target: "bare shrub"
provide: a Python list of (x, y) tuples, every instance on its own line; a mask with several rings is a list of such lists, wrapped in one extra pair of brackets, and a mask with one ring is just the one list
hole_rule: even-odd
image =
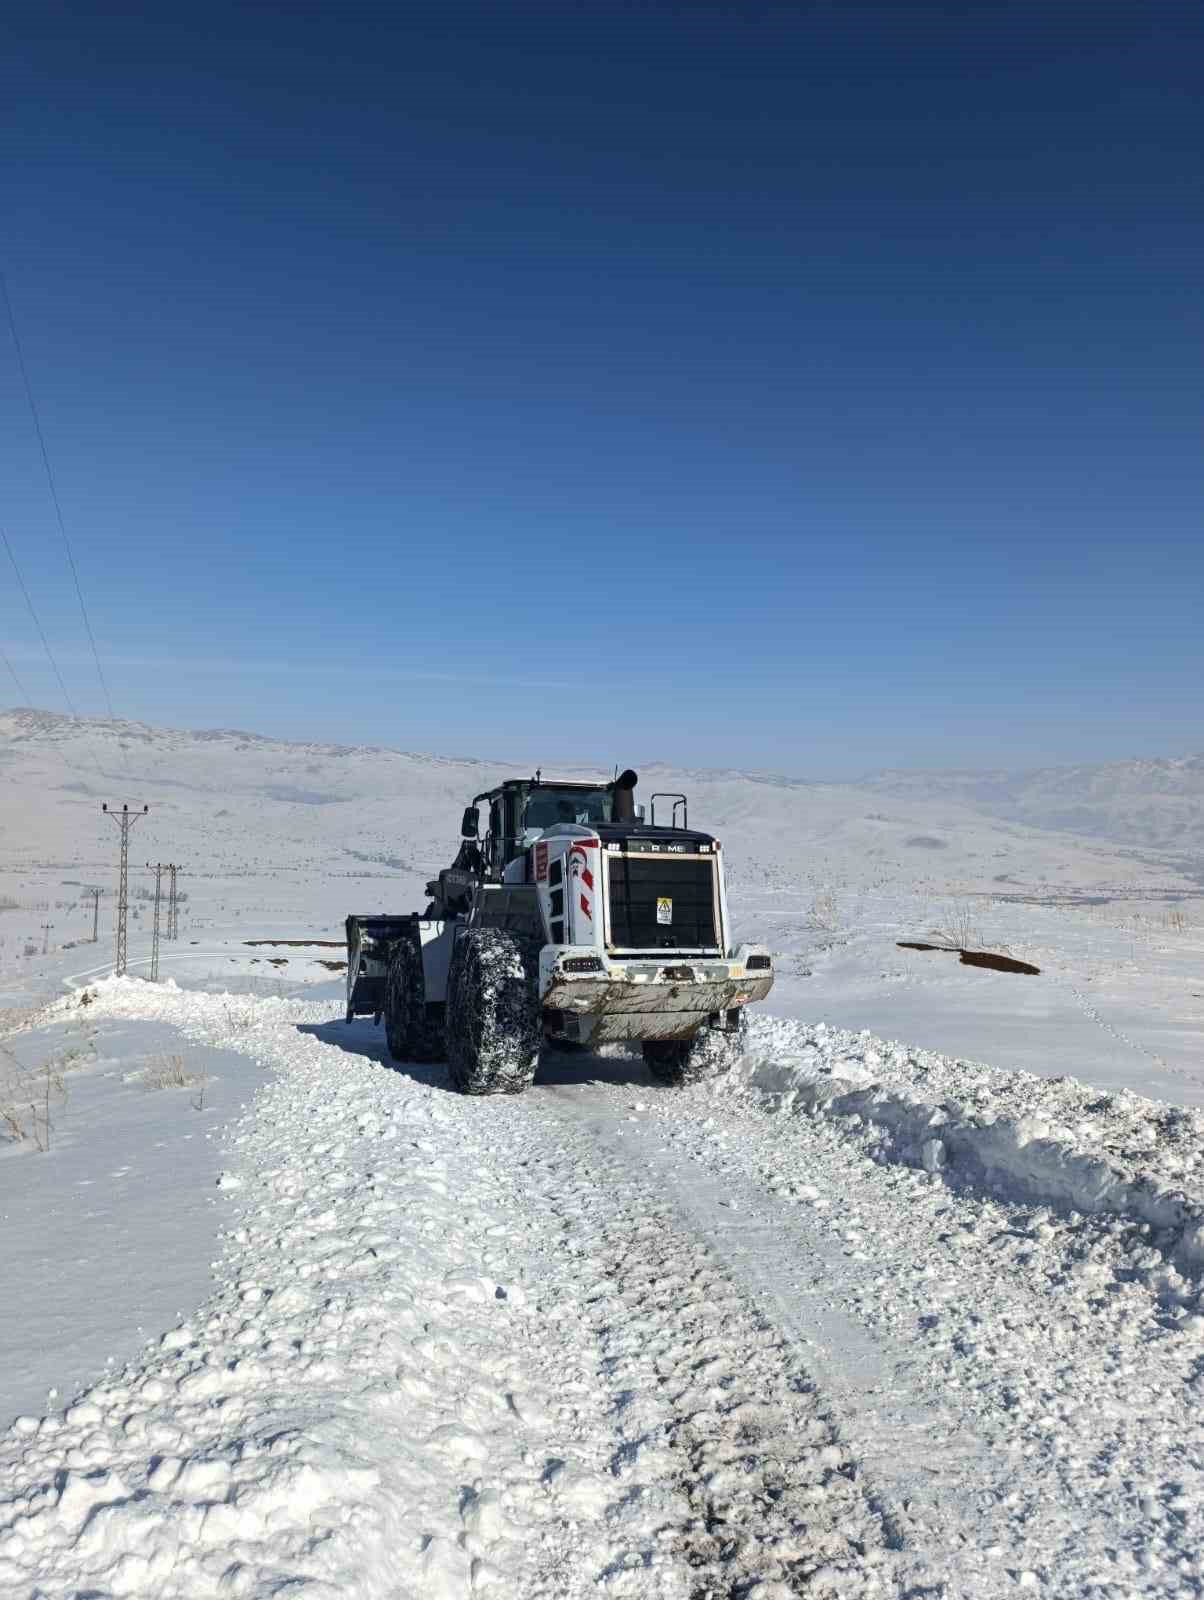
[(837, 924), (837, 906), (835, 894), (829, 889), (823, 889), (815, 897), (809, 916), (809, 921), (811, 926), (827, 930), (833, 930)]
[(7, 1060), (8, 1069), (0, 1085), (0, 1123), (11, 1138), (19, 1142), (32, 1141), (38, 1151), (44, 1153), (50, 1150), (53, 1131), (52, 1107), (65, 1103), (67, 1097), (65, 1083), (55, 1058), (50, 1058), (37, 1069), (25, 1069), (9, 1052)]
[(233, 1033), (239, 1033), (247, 1031), (252, 1025), (252, 1013), (249, 1007), (237, 1008), (227, 1003), (223, 1008), (225, 1019), (229, 1030)]
[(967, 903), (961, 903), (953, 907), (946, 919), (946, 927), (931, 930), (931, 936), (941, 941), (950, 948), (978, 950), (985, 948), (985, 943), (980, 929), (975, 925), (973, 908)]
[(38, 1150), (44, 1153), (50, 1151), (52, 1130), (51, 1105), (65, 1104), (67, 1096), (66, 1087), (56, 1058), (48, 1058), (32, 1077), (37, 1092), (31, 1104), (32, 1130), (34, 1141)]
[(26, 1136), (21, 1103), (24, 1085), (24, 1067), (15, 1054), (0, 1038), (0, 1124), (12, 1139), (23, 1142)]
[(1185, 933), (1190, 926), (1186, 912), (1180, 909), (1171, 909), (1165, 915), (1163, 921), (1164, 927), (1170, 931), (1178, 933)]

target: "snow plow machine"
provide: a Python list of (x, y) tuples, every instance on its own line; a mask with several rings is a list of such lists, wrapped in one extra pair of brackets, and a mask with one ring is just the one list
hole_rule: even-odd
[[(720, 841), (689, 828), (685, 795), (653, 794), (649, 819), (635, 803), (636, 774), (629, 770), (608, 784), (515, 778), (477, 796), (463, 814), (460, 846), (452, 864), (426, 885), (430, 903), (422, 914), (348, 916), (347, 1021), (367, 1014), (384, 1021), (388, 1051), (399, 1062), (447, 1061), (452, 1084), (468, 1094), (518, 1093), (533, 1080), (542, 1047), (589, 1048), (615, 1041), (640, 1042), (649, 1072), (665, 1084), (681, 1085), (724, 1072), (742, 1052), (747, 1028), (745, 1006), (768, 995), (774, 976), (769, 949), (730, 940)], [(658, 802), (671, 821), (657, 824)]]

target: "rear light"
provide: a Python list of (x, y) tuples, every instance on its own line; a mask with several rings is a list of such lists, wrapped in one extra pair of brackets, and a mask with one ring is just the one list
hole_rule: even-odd
[(594, 973), (603, 971), (603, 963), (601, 959), (595, 956), (574, 958), (564, 958), (560, 963), (561, 970), (565, 972), (578, 973)]
[(759, 971), (771, 969), (771, 957), (767, 955), (752, 955), (747, 958), (745, 965), (747, 971)]

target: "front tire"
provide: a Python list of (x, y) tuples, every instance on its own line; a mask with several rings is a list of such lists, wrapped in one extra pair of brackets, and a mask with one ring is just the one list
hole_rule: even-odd
[(442, 1029), (429, 1015), (426, 1001), (425, 982), (420, 941), (416, 929), (406, 933), (396, 942), (386, 974), (384, 1017), (387, 1047), (395, 1062), (432, 1062), (442, 1060), (444, 1052)]
[(642, 1047), (644, 1061), (651, 1075), (660, 1082), (670, 1086), (680, 1087), (718, 1077), (728, 1073), (746, 1051), (748, 1036), (747, 1016), (741, 1007), (734, 1030), (722, 1030), (705, 1024), (690, 1040), (645, 1040)]
[(501, 928), (470, 927), (455, 945), (448, 981), (446, 1047), (451, 1082), (461, 1092), (474, 1095), (521, 1092), (532, 1082), (539, 1059), (542, 1031), (537, 991), (536, 949), (533, 941)]

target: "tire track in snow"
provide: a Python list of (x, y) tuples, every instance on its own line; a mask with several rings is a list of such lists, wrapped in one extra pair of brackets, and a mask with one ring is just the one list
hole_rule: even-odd
[[(586, 1276), (582, 1316), (597, 1346), (597, 1383), (608, 1398), (604, 1413), (614, 1436), (602, 1469), (614, 1480), (614, 1502), (651, 1500), (655, 1545), (679, 1567), (676, 1578), (688, 1600), (714, 1600), (872, 1589), (890, 1561), (881, 1521), (864, 1499), (853, 1464), (796, 1353), (734, 1283), (703, 1242), (689, 1234), (619, 1163), (577, 1146), (525, 1162), (524, 1171), (547, 1195), (547, 1206)], [(548, 1126), (548, 1144), (557, 1145), (557, 1129)]]
[(861, 1589), (886, 1556), (884, 1531), (855, 1481), (855, 1468), (789, 1344), (738, 1293), (705, 1248), (684, 1238), (652, 1215), (626, 1240), (608, 1240), (613, 1288), (590, 1306), (614, 1399), (611, 1414), (618, 1442), (611, 1468), (617, 1475), (648, 1452), (685, 1499), (690, 1517), (673, 1535), (673, 1552), (689, 1568), (689, 1600), (735, 1600), (751, 1591), (766, 1595)]
[(563, 1074), (540, 1105), (564, 1127), (571, 1150), (606, 1149), (617, 1162), (613, 1182), (634, 1181), (677, 1236), (704, 1244), (725, 1285), (755, 1307), (812, 1379), (891, 1541), (905, 1546), (895, 1569), (905, 1590), (940, 1583), (949, 1595), (994, 1596), (1028, 1585), (1058, 1593), (1199, 1594), (1204, 1576), (1204, 1461), (1195, 1417), (1204, 1379), (1204, 1298), (1151, 1248), (1151, 1228), (1121, 1218), (1068, 1216), (948, 1190), (938, 1176), (881, 1163), (869, 1153), (881, 1135), (870, 1127), (774, 1116), (726, 1099), (723, 1083), (672, 1095), (647, 1090), (592, 1080), (584, 1063), (574, 1084)]
[[(659, 1121), (630, 1117), (631, 1089), (594, 1084), (529, 1096), (523, 1111), (539, 1114), (542, 1147), (557, 1154), (526, 1160), (523, 1169), (548, 1191), (547, 1208), (560, 1219), (572, 1252), (598, 1275), (584, 1305), (599, 1348), (599, 1378), (609, 1391), (613, 1473), (670, 1482), (687, 1512), (669, 1537), (691, 1571), (689, 1600), (937, 1589), (943, 1581), (920, 1546), (939, 1555), (959, 1544), (932, 1496), (923, 1511), (914, 1498), (916, 1453), (941, 1450), (946, 1471), (963, 1475), (967, 1442), (941, 1435), (924, 1416), (881, 1417), (881, 1374), (874, 1370), (850, 1383), (846, 1364), (864, 1354), (865, 1338), (817, 1294), (794, 1300), (781, 1293), (782, 1279), (797, 1276), (797, 1234), (783, 1251), (763, 1224), (738, 1223), (704, 1170), (667, 1152)], [(866, 1474), (865, 1438), (852, 1439), (845, 1418), (867, 1402), (875, 1409), (879, 1481)], [(679, 1116), (709, 1118), (709, 1103), (652, 1089)], [(818, 1359), (826, 1341), (840, 1348), (842, 1367)]]

